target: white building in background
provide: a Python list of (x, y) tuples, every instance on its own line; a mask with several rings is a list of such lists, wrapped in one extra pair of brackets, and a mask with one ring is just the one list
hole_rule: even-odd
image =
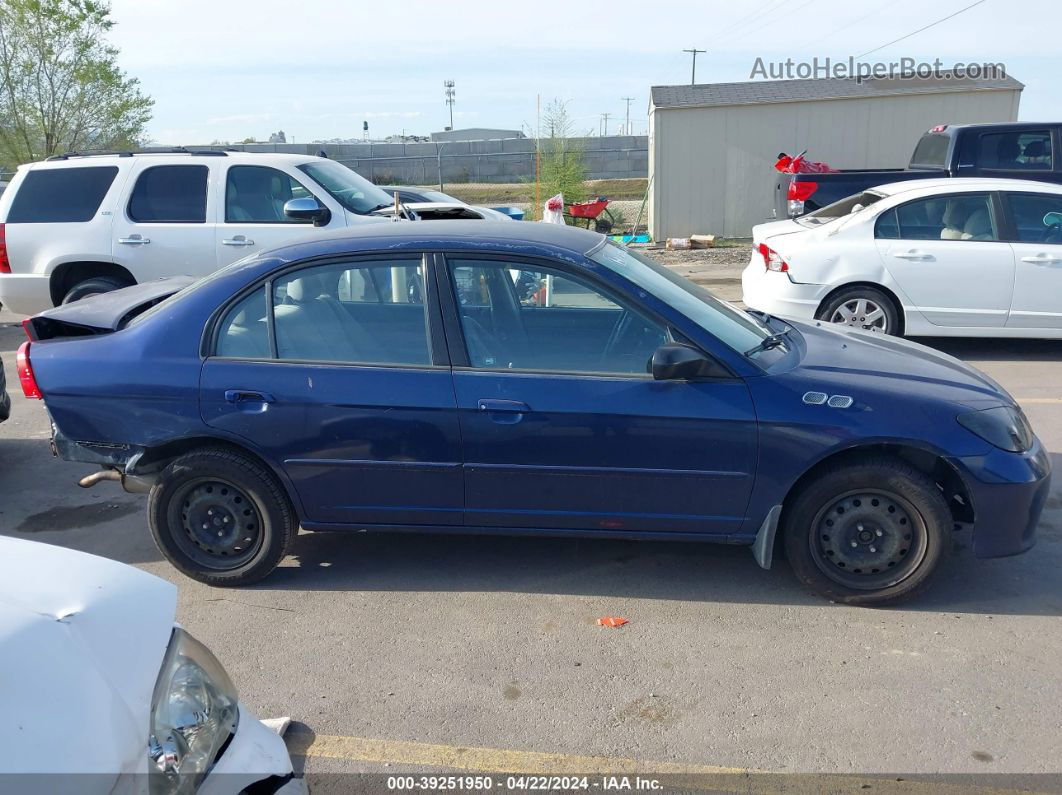
[(905, 168), (919, 136), (937, 124), (1016, 121), (1023, 84), (1009, 77), (993, 79), (866, 79), (859, 83), (852, 79), (812, 79), (652, 87), (649, 114), (649, 226), (655, 240), (701, 233), (733, 237), (748, 237), (752, 226), (768, 218), (774, 205), (775, 161), (781, 151), (794, 155), (807, 148), (809, 160), (824, 161), (838, 169)]

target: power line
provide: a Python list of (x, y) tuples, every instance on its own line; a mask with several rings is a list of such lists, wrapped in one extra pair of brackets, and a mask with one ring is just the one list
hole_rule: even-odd
[(719, 41), (728, 36), (730, 32), (743, 26), (754, 18), (760, 16), (764, 13), (775, 9), (787, 0), (768, 0), (764, 5), (741, 17), (718, 32), (712, 43)]
[(876, 8), (869, 13), (859, 17), (835, 29), (818, 40), (818, 42), (825, 42), (840, 33), (860, 23), (873, 16), (880, 14), (898, 4), (901, 0), (894, 0), (883, 6)]
[[(770, 27), (778, 22), (793, 18), (799, 12), (817, 0), (806, 0), (802, 4), (788, 11), (785, 16), (772, 17), (762, 24), (761, 29), (765, 29)], [(734, 30), (729, 34), (728, 38), (745, 35), (753, 30), (763, 19), (762, 15), (760, 18), (750, 21), (744, 25)], [(779, 10), (777, 4), (773, 10)], [(782, 0), (782, 4), (787, 1)], [(748, 27), (750, 23), (753, 27)]]
[(860, 59), (868, 55), (890, 46), (931, 28), (943, 22), (953, 18), (985, 2), (987, 0), (977, 0), (975, 2), (912, 32), (857, 56), (856, 59)]

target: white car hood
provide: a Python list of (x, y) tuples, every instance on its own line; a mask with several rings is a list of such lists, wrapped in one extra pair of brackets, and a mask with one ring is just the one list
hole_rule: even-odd
[[(122, 773), (147, 773), (147, 744), (152, 693), (173, 628), (178, 593), (173, 585), (133, 567), (88, 554), (35, 542), (0, 536), (0, 736), (0, 773), (100, 773), (111, 779)], [(106, 781), (95, 780), (93, 790)]]

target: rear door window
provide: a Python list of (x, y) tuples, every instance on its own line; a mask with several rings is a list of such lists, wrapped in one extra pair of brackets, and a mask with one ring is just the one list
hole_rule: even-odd
[(206, 223), (208, 166), (187, 164), (155, 166), (146, 169), (138, 177), (128, 204), (128, 214), (131, 220), (140, 223)]
[(876, 238), (914, 240), (990, 241), (999, 240), (989, 194), (955, 194), (946, 196), (938, 196), (908, 202), (882, 214), (877, 221), (875, 233)]
[(1050, 171), (1053, 167), (1051, 133), (1047, 130), (985, 134), (981, 136), (978, 161), (983, 168), (993, 170), (1017, 170)]
[(118, 172), (118, 168), (113, 166), (97, 167), (37, 169), (26, 174), (14, 198), (6, 220), (10, 223), (44, 223), (87, 222), (94, 217)]

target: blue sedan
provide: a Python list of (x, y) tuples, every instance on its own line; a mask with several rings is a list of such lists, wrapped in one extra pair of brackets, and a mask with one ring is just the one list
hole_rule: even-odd
[(816, 322), (798, 323), (738, 310), (654, 262), (595, 233), (561, 226), (476, 222), (376, 224), (257, 255), (195, 282), (181, 277), (146, 283), (49, 310), (29, 320), (18, 369), (25, 394), (43, 398), (54, 422), (54, 450), (64, 459), (100, 465), (82, 484), (118, 479), (129, 490), (149, 491), (149, 524), (161, 552), (184, 574), (212, 585), (245, 585), (267, 576), (288, 553), (297, 530), (563, 535), (708, 541), (748, 546), (763, 568), (782, 546), (798, 579), (830, 600), (866, 605), (890, 603), (921, 591), (951, 549), (954, 530), (970, 531), (977, 556), (1001, 557), (1030, 549), (1049, 484), (1049, 459), (1014, 400), (986, 374), (912, 342)]

